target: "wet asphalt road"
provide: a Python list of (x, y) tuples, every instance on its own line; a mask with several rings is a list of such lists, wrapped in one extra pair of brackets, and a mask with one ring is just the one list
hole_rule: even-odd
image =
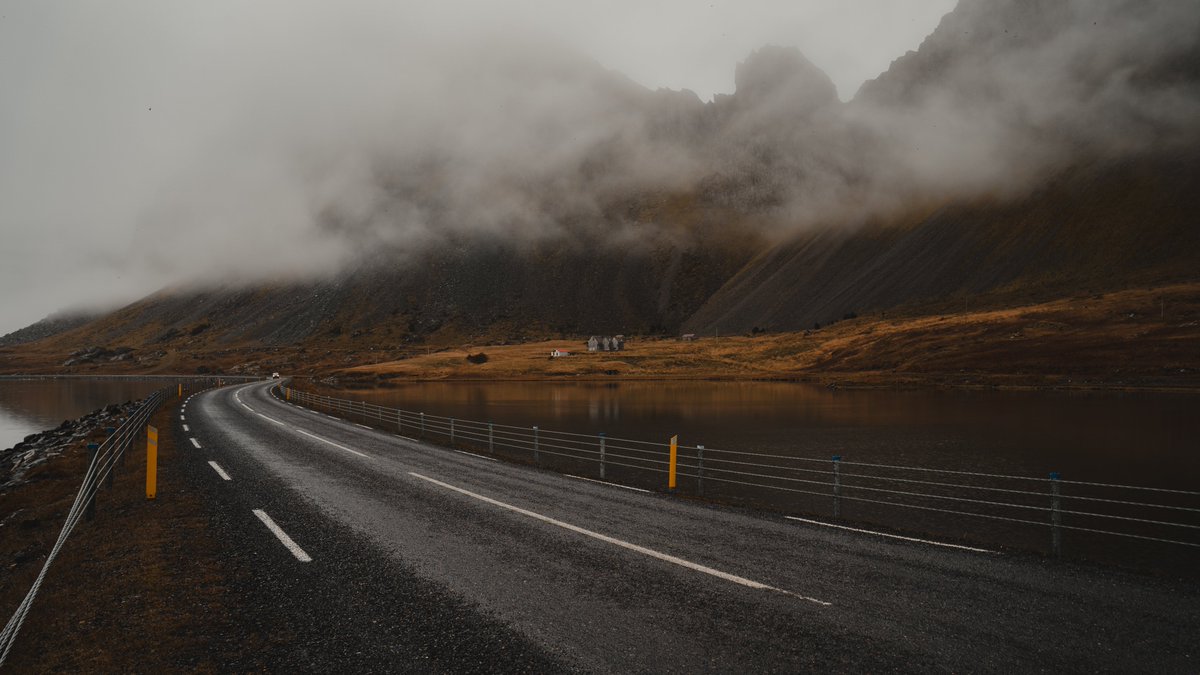
[[(231, 670), (262, 666), (288, 670), (685, 672), (908, 671), (1200, 672), (1200, 592), (1194, 585), (1024, 556), (982, 553), (820, 527), (754, 512), (709, 506), (488, 460), (328, 417), (272, 398), (267, 382), (203, 392), (189, 399), (175, 430), (193, 479), (203, 484), (212, 521), (250, 574), (244, 592), (258, 608), (251, 629), (265, 646), (259, 662), (226, 662)], [(252, 510), (263, 510), (311, 561), (301, 562)], [(224, 481), (210, 460), (231, 478)]]

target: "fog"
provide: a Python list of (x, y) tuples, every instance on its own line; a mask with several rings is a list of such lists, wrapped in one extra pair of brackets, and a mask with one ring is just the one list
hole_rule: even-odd
[[(382, 250), (399, 262), (417, 262), (425, 244), (486, 234), (523, 242), (558, 237), (599, 224), (622, 228), (616, 205), (645, 194), (687, 192), (726, 206), (764, 213), (782, 234), (810, 227), (842, 227), (894, 212), (918, 199), (1018, 193), (1070, 162), (1194, 142), (1198, 115), (1194, 45), (1200, 26), (1193, 3), (1064, 2), (1048, 21), (1026, 25), (981, 0), (964, 0), (964, 24), (948, 21), (929, 40), (956, 58), (941, 66), (857, 89), (932, 32), (953, 2), (893, 1), (716, 4), (607, 2), (569, 4), (528, 1), (509, 3), (212, 3), (3, 4), (0, 17), (0, 193), (0, 334), (62, 308), (128, 301), (171, 283), (299, 278), (331, 274)], [(968, 35), (984, 23), (1021, 28), (1021, 34)]]

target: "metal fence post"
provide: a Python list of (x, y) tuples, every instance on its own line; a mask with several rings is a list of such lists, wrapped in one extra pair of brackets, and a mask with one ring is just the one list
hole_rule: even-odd
[(539, 460), (539, 430), (537, 426), (532, 426), (533, 436), (533, 457), (535, 465), (540, 463)]
[(832, 456), (833, 466), (833, 491), (834, 495), (833, 504), (833, 517), (837, 518), (840, 517), (840, 497), (841, 493), (840, 472), (840, 463), (843, 457), (839, 455)]
[(397, 433), (402, 435), (403, 430), (402, 421), (403, 411), (397, 408)]
[(599, 477), (603, 480), (605, 477), (605, 462), (606, 440), (605, 433), (601, 432), (599, 434)]
[(450, 418), (450, 443), (453, 445), (455, 441), (455, 422), (454, 418)]
[(697, 491), (699, 495), (703, 496), (704, 492), (704, 455), (705, 445), (697, 445)]
[(492, 422), (488, 422), (488, 450), (491, 454), (494, 450), (494, 432), (493, 428), (494, 426)]
[(425, 436), (425, 413), (421, 412), (420, 415), (420, 436), (423, 440)]
[[(99, 445), (95, 443), (88, 443), (87, 447), (89, 458), (89, 467), (95, 467), (95, 471), (93, 483), (95, 484), (98, 479), (99, 466), (97, 464), (97, 457)], [(93, 490), (91, 495), (88, 500), (85, 512), (85, 518), (89, 521), (93, 520), (95, 516), (95, 512), (96, 490)]]
[(1055, 556), (1061, 556), (1061, 532), (1060, 487), (1060, 472), (1052, 472), (1048, 475), (1051, 481), (1051, 508), (1052, 540), (1052, 551)]

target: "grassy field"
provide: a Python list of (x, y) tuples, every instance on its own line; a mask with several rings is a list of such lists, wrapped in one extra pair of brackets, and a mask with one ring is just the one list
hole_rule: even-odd
[[(588, 353), (581, 338), (498, 346), (472, 345), (396, 360), (338, 368), (331, 373), (344, 383), (371, 386), (397, 379), (767, 379), (795, 379), (847, 386), (959, 386), (1196, 388), (1200, 383), (1200, 290), (1194, 284), (1068, 299), (1013, 309), (903, 318), (863, 317), (813, 331), (753, 336), (704, 337), (690, 343), (672, 339), (630, 339), (622, 352)], [(486, 363), (471, 363), (467, 355), (485, 353)], [(555, 348), (573, 352), (569, 357), (550, 358)]]
[[(896, 387), (1031, 387), (1181, 389), (1200, 391), (1200, 282), (1067, 298), (1013, 308), (972, 311), (944, 308), (942, 313), (872, 314), (810, 331), (739, 336), (702, 336), (692, 343), (659, 337), (630, 337), (623, 352), (587, 353), (584, 336), (518, 343), (500, 330), (481, 338), (449, 337), (419, 345), (399, 345), (386, 329), (290, 345), (236, 343), (203, 333), (176, 345), (134, 344), (138, 358), (64, 366), (80, 339), (71, 335), (0, 350), (0, 373), (134, 374), (139, 373), (227, 373), (312, 375), (345, 387), (378, 387), (406, 380), (666, 379), (801, 380), (839, 386)], [(570, 357), (551, 359), (549, 353), (556, 348), (573, 352)], [(483, 353), (485, 363), (472, 363), (466, 357)]]

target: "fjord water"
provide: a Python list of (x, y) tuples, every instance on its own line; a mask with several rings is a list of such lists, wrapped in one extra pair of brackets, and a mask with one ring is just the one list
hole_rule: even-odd
[(681, 444), (824, 459), (838, 454), (850, 461), (873, 462), (1041, 477), (1055, 470), (1068, 480), (1128, 483), (1196, 489), (1200, 482), (1200, 397), (1180, 394), (893, 390), (838, 390), (797, 383), (672, 382), (588, 383), (511, 382), (507, 383), (416, 383), (350, 397), (416, 412), (505, 424), (661, 442), (678, 433)]
[[(665, 444), (676, 433), (682, 446), (703, 445), (712, 470), (731, 469), (722, 459), (754, 463), (733, 467), (744, 474), (708, 474), (704, 496), (804, 516), (833, 516), (833, 455), (841, 456), (844, 485), (840, 519), (907, 533), (1027, 551), (1048, 552), (1051, 546), (1051, 471), (1061, 475), (1064, 499), (1065, 555), (1152, 570), (1192, 574), (1198, 549), (1138, 537), (1194, 541), (1196, 497), (1158, 491), (1103, 488), (1078, 482), (1108, 483), (1192, 491), (1200, 490), (1200, 417), (1196, 413), (1200, 397), (1186, 394), (898, 390), (837, 390), (796, 383), (646, 382), (613, 383), (413, 383), (390, 390), (342, 395), (404, 410), (454, 418), (591, 435), (606, 433), (610, 455), (620, 454), (621, 438)], [(665, 476), (617, 466), (609, 467), (608, 478), (655, 490), (665, 488)], [(584, 476), (599, 477), (596, 460), (576, 461), (542, 456), (541, 464)], [(1018, 476), (1019, 480), (941, 473), (898, 471), (862, 463)], [(722, 450), (820, 460), (816, 463), (731, 454)], [(1111, 499), (1168, 503), (1167, 510), (1115, 503)], [(700, 483), (682, 471), (680, 489), (694, 496)], [(530, 461), (529, 449), (497, 448), (517, 460)], [(695, 449), (683, 448), (680, 465), (695, 461)], [(1155, 525), (1130, 519), (1164, 519), (1184, 525)], [(1131, 536), (1115, 537), (1084, 530), (1119, 531)], [(942, 498), (918, 498), (912, 492), (946, 495)], [(993, 516), (954, 515), (945, 509)], [(871, 474), (908, 482), (870, 479)], [(996, 506), (996, 500), (1018, 506)]]
[(162, 386), (161, 382), (114, 380), (94, 380), (71, 378), (57, 378), (38, 380), (0, 380), (0, 449), (10, 448), (30, 434), (56, 427), (65, 420), (74, 419), (106, 405), (140, 399)]

